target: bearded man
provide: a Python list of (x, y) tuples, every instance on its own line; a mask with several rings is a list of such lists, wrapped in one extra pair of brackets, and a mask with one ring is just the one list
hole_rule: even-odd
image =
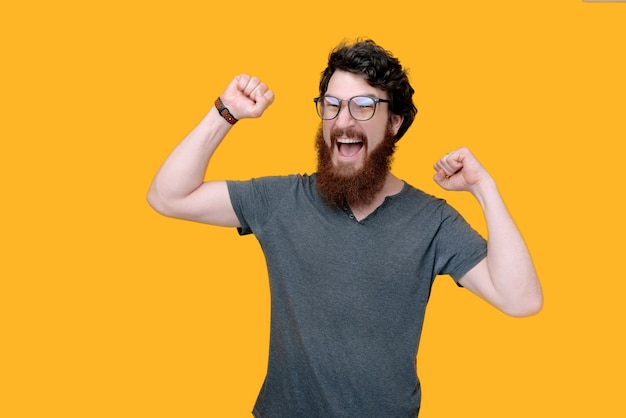
[(489, 241), (484, 240), (448, 203), (423, 192), (390, 173), (396, 142), (407, 132), (417, 112), (412, 100), (414, 91), (398, 59), (369, 39), (339, 46), (332, 51), (320, 82), (320, 96), (313, 100), (322, 123), (316, 137), (318, 168), (315, 174), (268, 177), (245, 181), (203, 181), (212, 153), (239, 119), (260, 117), (274, 99), (274, 93), (258, 78), (243, 74), (234, 78), (199, 125), (175, 148), (156, 175), (148, 194), (148, 202), (163, 215), (221, 226), (236, 227), (240, 234), (255, 234), (265, 254), (271, 289), (271, 319), (270, 350), (267, 374), (253, 410), (254, 417), (417, 417), (422, 395), (415, 362), (426, 307), (434, 277), (448, 274), (459, 284), (511, 316), (527, 316), (539, 312), (543, 302), (542, 291), (529, 252), (503, 202), (494, 181), (469, 150), (462, 148), (447, 154), (436, 163), (434, 180), (446, 190), (468, 191), (479, 201), (487, 222)]

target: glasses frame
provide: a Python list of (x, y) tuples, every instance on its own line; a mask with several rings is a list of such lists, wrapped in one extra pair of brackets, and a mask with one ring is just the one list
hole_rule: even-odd
[[(386, 99), (381, 99), (373, 96), (365, 95), (360, 95), (354, 96), (348, 99), (341, 99), (334, 96), (328, 95), (324, 95), (314, 98), (313, 100), (316, 106), (316, 112), (322, 120), (332, 120), (338, 117), (342, 109), (344, 101), (347, 101), (348, 106), (347, 107), (350, 115), (354, 120), (361, 121), (366, 121), (372, 119), (376, 113), (378, 103), (391, 103), (391, 101)], [(350, 105), (353, 99), (361, 98), (364, 97), (373, 100), (374, 104), (374, 108), (372, 114), (369, 118), (365, 119), (361, 119), (357, 118), (352, 114)], [(319, 107), (319, 101), (325, 98), (331, 98), (336, 99), (339, 103), (338, 109), (336, 115), (331, 118), (325, 118), (320, 114)]]

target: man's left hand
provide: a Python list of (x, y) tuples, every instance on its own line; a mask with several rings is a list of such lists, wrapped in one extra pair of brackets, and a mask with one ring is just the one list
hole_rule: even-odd
[(465, 191), (476, 192), (481, 183), (490, 179), (490, 176), (470, 151), (466, 148), (460, 148), (442, 157), (433, 167), (437, 172), (434, 176), (434, 180), (438, 185), (447, 190), (454, 191)]

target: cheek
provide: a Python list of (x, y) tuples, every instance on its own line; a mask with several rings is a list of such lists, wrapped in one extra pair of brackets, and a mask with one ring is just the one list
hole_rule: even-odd
[(373, 129), (368, 129), (364, 131), (368, 139), (368, 143), (371, 149), (375, 148), (380, 142), (382, 142), (385, 137), (386, 129), (382, 129), (378, 126)]
[(322, 130), (323, 138), (326, 144), (330, 145), (331, 132), (332, 128), (333, 125), (329, 122), (324, 122), (322, 126)]
[(386, 136), (387, 130), (390, 125), (390, 120), (388, 115), (384, 112), (377, 112), (373, 118), (368, 121), (363, 122), (363, 132), (367, 135), (368, 139), (372, 142), (378, 143)]

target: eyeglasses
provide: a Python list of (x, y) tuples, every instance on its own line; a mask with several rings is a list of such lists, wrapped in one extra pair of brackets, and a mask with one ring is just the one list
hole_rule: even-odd
[[(355, 96), (347, 100), (349, 112), (353, 119), (360, 121), (366, 121), (372, 118), (375, 113), (378, 102), (390, 103), (390, 100), (381, 99), (369, 96)], [(340, 113), (342, 102), (347, 99), (340, 99), (333, 96), (321, 96), (314, 99), (319, 117), (324, 120), (331, 120), (337, 117)]]

